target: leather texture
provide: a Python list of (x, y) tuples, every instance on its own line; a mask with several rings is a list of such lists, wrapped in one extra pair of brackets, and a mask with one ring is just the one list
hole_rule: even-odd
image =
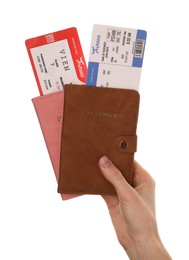
[(60, 163), (58, 189), (58, 193), (73, 194), (71, 193), (90, 194), (97, 194), (116, 195), (115, 189), (102, 175), (98, 166), (98, 162), (101, 156), (107, 155), (120, 170), (128, 182), (132, 185), (132, 179), (134, 155), (137, 147), (137, 138), (136, 134), (140, 96), (137, 91), (128, 89), (107, 88), (73, 85), (65, 85), (64, 110), (64, 118), (61, 142)]
[[(41, 128), (45, 141), (51, 161), (55, 174), (57, 180), (58, 182), (59, 174), (60, 151), (61, 137), (62, 126), (63, 118), (63, 112), (64, 94), (64, 90), (57, 92), (34, 98), (32, 100)], [(74, 195), (64, 194), (62, 194), (62, 199), (65, 200), (75, 197)]]

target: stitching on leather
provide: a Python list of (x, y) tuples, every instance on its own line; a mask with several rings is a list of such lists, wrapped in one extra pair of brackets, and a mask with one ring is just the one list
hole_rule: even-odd
[(60, 92), (55, 92), (47, 94), (46, 95), (33, 98), (32, 100), (38, 101), (41, 100), (46, 99), (53, 96), (64, 94), (64, 92), (62, 91)]
[(93, 192), (87, 191), (89, 192), (84, 192), (80, 191), (82, 192), (68, 191), (64, 191), (62, 192), (61, 190), (61, 194), (63, 195), (67, 194), (78, 195), (105, 195), (116, 196), (117, 195), (115, 191), (115, 193), (103, 193), (99, 191), (100, 192), (96, 191), (98, 192), (95, 192), (91, 191)]
[(140, 94), (135, 90), (130, 89), (126, 89), (115, 88), (105, 87), (94, 87), (88, 86), (90, 87), (83, 85), (67, 85), (65, 86), (66, 90), (67, 91), (73, 89), (83, 89), (83, 91), (109, 91), (124, 92), (122, 93), (128, 92), (137, 96)]

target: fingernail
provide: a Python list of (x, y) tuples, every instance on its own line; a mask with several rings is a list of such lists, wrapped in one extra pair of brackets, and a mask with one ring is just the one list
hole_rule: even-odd
[(100, 162), (99, 160), (100, 166), (102, 166), (103, 168), (107, 168), (111, 165), (111, 161), (105, 156), (102, 156), (104, 157), (101, 157)]

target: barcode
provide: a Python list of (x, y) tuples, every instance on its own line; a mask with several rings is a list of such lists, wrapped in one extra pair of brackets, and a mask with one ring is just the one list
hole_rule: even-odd
[(144, 45), (145, 41), (141, 39), (137, 39), (136, 42), (135, 52), (134, 56), (138, 58), (142, 58), (143, 56)]

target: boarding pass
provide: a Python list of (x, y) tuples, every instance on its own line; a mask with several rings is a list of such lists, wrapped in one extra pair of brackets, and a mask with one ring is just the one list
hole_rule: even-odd
[(123, 88), (139, 90), (139, 86), (144, 55), (147, 34), (146, 31), (142, 30), (131, 29), (118, 27), (102, 25), (95, 24), (93, 28), (90, 51), (88, 67), (87, 80), (87, 86), (109, 87), (118, 88)]
[(43, 95), (64, 89), (64, 85), (69, 83), (78, 84), (82, 84), (86, 83), (87, 66), (84, 57), (79, 38), (77, 30), (75, 27), (74, 27), (44, 35), (29, 39), (25, 42), (31, 63), (37, 83), (39, 90), (40, 94)]

